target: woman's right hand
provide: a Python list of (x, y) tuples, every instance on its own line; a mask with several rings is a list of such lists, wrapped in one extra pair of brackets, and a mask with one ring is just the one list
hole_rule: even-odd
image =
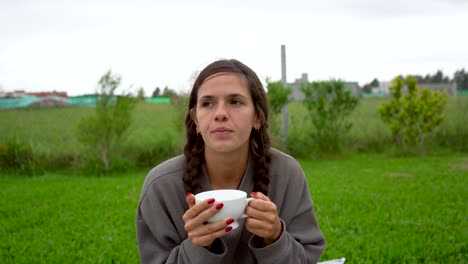
[(215, 239), (224, 235), (232, 229), (229, 225), (233, 222), (233, 219), (220, 220), (220, 221), (213, 223), (207, 223), (207, 220), (215, 214), (223, 207), (223, 203), (216, 203), (214, 198), (205, 200), (201, 203), (195, 204), (195, 198), (193, 194), (189, 193), (186, 198), (189, 208), (182, 217), (185, 223), (185, 229), (193, 244), (198, 246), (209, 247)]

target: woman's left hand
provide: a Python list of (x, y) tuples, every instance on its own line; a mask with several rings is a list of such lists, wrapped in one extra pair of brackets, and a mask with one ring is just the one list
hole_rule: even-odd
[(256, 235), (263, 238), (266, 245), (272, 244), (274, 242), (279, 238), (282, 232), (282, 225), (278, 215), (277, 208), (275, 204), (265, 195), (260, 192), (253, 192), (251, 195), (254, 199), (250, 201), (246, 209), (246, 213), (248, 217), (245, 222), (247, 230)]

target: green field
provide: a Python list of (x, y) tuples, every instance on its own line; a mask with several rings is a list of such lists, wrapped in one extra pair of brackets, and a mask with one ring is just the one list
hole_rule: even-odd
[[(7, 110), (0, 111), (0, 147), (4, 142), (15, 138), (31, 145), (38, 160), (41, 160), (46, 168), (65, 167), (75, 169), (80, 157), (89, 155), (83, 152), (83, 148), (77, 139), (77, 127), (81, 118), (93, 112), (94, 108), (90, 107), (66, 107), (63, 108), (29, 109)], [(139, 158), (154, 161), (161, 160), (173, 155), (169, 150), (162, 151), (166, 154), (154, 158), (154, 153), (159, 151), (168, 145), (181, 149), (184, 142), (183, 131), (183, 113), (186, 106), (146, 104), (140, 103), (133, 114), (133, 121), (124, 140), (120, 143), (124, 158), (134, 161)], [(344, 152), (363, 153), (383, 153), (393, 148), (390, 131), (380, 119), (377, 108), (385, 99), (374, 99), (361, 99), (359, 105), (348, 119), (353, 125), (349, 134), (344, 139), (343, 146)], [(450, 99), (445, 112), (446, 118), (442, 123), (427, 140), (426, 145), (429, 153), (436, 153), (450, 151), (462, 151), (468, 154), (468, 95)], [(306, 134), (313, 129), (307, 122), (307, 111), (302, 104), (295, 102), (289, 105), (289, 132), (290, 152), (297, 157), (309, 157), (310, 142)], [(276, 123), (270, 123), (273, 139), (273, 145), (280, 148), (279, 127), (277, 118)], [(145, 168), (152, 162), (140, 162), (139, 168)]]
[[(467, 190), (468, 158), (455, 155), (419, 158), (391, 158), (380, 156), (355, 155), (345, 160), (300, 161), (308, 178), (318, 220), (328, 243), (321, 260), (345, 257), (351, 263), (466, 263), (468, 259), (468, 194)], [(0, 263), (139, 263), (134, 222), (137, 202), (146, 171), (141, 171), (119, 176), (107, 177), (82, 177), (54, 174), (25, 178), (4, 175), (0, 177), (1, 188)]]
[[(394, 155), (389, 131), (379, 118), (376, 108), (383, 99), (363, 99), (350, 118), (354, 126), (344, 144), (345, 153), (323, 159), (309, 151), (304, 132), (311, 128), (303, 121), (307, 114), (299, 103), (290, 104), (290, 143), (295, 145), (301, 155), (299, 159), (308, 178), (318, 220), (328, 242), (322, 260), (345, 257), (349, 263), (468, 263), (468, 181), (468, 96), (451, 99), (446, 112), (447, 118), (428, 140), (428, 152), (423, 156), (411, 157)], [(44, 172), (35, 176), (23, 176), (12, 173), (0, 173), (0, 263), (139, 263), (135, 234), (135, 213), (140, 190), (146, 173), (159, 160), (178, 151), (183, 143), (180, 109), (173, 105), (159, 105), (139, 104), (134, 114), (134, 121), (121, 145), (126, 158), (139, 161), (126, 172), (100, 177), (80, 171), (76, 163), (82, 155), (88, 155), (76, 139), (77, 124), (82, 117), (92, 112), (93, 107), (33, 109), (0, 111), (0, 151), (4, 150), (4, 142), (16, 138), (31, 145), (35, 156), (46, 163)], [(278, 136), (273, 134), (274, 146), (278, 141)]]

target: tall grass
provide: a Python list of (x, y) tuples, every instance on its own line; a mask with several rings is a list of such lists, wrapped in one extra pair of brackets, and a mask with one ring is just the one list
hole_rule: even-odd
[[(0, 145), (5, 145), (8, 138), (16, 138), (32, 149), (32, 154), (38, 163), (39, 169), (50, 171), (54, 171), (66, 169), (75, 169), (83, 167), (83, 156), (87, 154), (77, 139), (77, 125), (80, 119), (94, 111), (93, 107), (65, 107), (63, 108), (28, 109), (0, 111)], [(186, 109), (185, 100), (180, 100), (179, 104), (162, 105), (141, 103), (137, 106), (133, 115), (134, 120), (128, 131), (127, 136), (122, 142), (122, 165), (130, 168), (151, 167), (160, 161), (177, 154), (182, 153), (182, 149), (185, 142), (183, 120)], [(390, 131), (380, 119), (377, 108), (385, 99), (361, 99), (357, 108), (352, 113), (349, 119), (353, 125), (343, 144), (344, 154), (351, 153), (383, 153), (391, 151), (394, 147), (391, 141)], [(446, 118), (443, 122), (428, 139), (428, 152), (439, 152), (445, 149), (468, 152), (468, 96), (459, 96), (450, 100), (446, 112)], [(313, 128), (309, 121), (307, 109), (300, 103), (294, 102), (289, 105), (289, 130), (287, 147), (282, 143), (280, 134), (281, 120), (280, 116), (272, 116), (270, 123), (273, 146), (288, 152), (297, 157), (320, 157), (321, 153), (314, 152), (314, 143), (307, 133)]]
[[(51, 171), (70, 168), (75, 169), (83, 167), (82, 160), (83, 155), (87, 155), (77, 139), (77, 125), (80, 119), (94, 111), (93, 107), (66, 107), (62, 108), (24, 109), (0, 111), (0, 145), (5, 144), (6, 139), (15, 137), (19, 139), (32, 149), (32, 153), (42, 169)], [(158, 105), (141, 103), (137, 106), (133, 116), (133, 121), (126, 135), (125, 139), (121, 141), (123, 162), (127, 161), (128, 167), (151, 166), (150, 164), (180, 153), (183, 145), (183, 140), (177, 107), (173, 105)]]
[(453, 149), (459, 151), (468, 152), (468, 96), (463, 96), (459, 96), (454, 98), (450, 98), (450, 102), (445, 112), (446, 117), (442, 124), (436, 129), (433, 138), (439, 145)]

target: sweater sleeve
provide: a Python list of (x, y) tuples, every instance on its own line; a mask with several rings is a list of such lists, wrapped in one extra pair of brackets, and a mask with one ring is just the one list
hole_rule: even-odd
[[(136, 223), (138, 246), (140, 255), (141, 263), (191, 263), (195, 264), (202, 263), (221, 263), (227, 251), (225, 246), (222, 241), (218, 241), (219, 245), (216, 247), (221, 250), (218, 255), (202, 247), (193, 245), (189, 238), (181, 236), (177, 229), (176, 222), (184, 220), (180, 219), (173, 219), (175, 215), (181, 218), (182, 216), (171, 211), (175, 206), (174, 201), (167, 202), (168, 197), (150, 186), (143, 195), (138, 207)], [(170, 198), (173, 200), (177, 200), (173, 194)]]
[[(283, 227), (283, 231), (278, 240), (268, 246), (263, 246), (263, 239), (254, 235), (249, 241), (249, 245), (259, 264), (276, 263), (317, 263), (324, 248), (325, 242), (322, 232), (320, 230), (314, 214), (312, 202), (307, 182), (304, 174), (298, 163), (291, 167), (289, 171), (290, 176), (287, 184), (283, 185), (283, 189), (284, 195), (274, 203), (280, 204), (280, 209), (279, 214)], [(271, 193), (277, 187), (271, 186)], [(278, 188), (277, 192), (281, 192)]]

